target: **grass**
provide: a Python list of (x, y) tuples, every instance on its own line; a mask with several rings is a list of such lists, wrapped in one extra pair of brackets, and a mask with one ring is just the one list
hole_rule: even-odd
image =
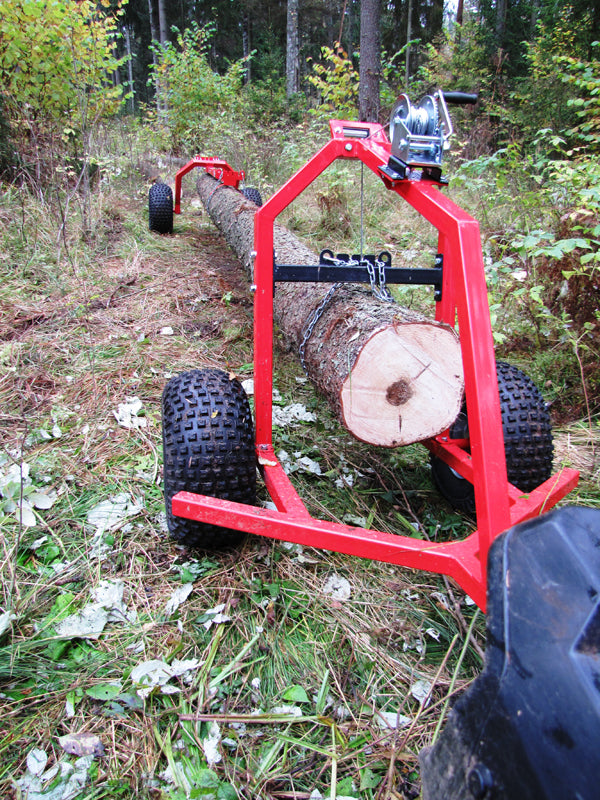
[[(251, 536), (237, 552), (202, 554), (175, 545), (166, 533), (161, 484), (160, 394), (170, 375), (200, 365), (223, 367), (245, 377), (251, 373), (251, 298), (241, 270), (205, 215), (186, 198), (172, 238), (147, 232), (145, 180), (135, 169), (134, 145), (122, 133), (104, 146), (123, 153), (95, 194), (93, 231), (82, 241), (76, 203), (65, 227), (54, 205), (9, 186), (0, 197), (2, 286), (0, 290), (0, 418), (4, 432), (0, 470), (27, 462), (30, 481), (16, 491), (38, 492), (53, 501), (33, 510), (38, 524), (20, 527), (5, 497), (0, 508), (2, 590), (0, 612), (15, 615), (0, 639), (0, 796), (17, 799), (31, 750), (45, 750), (50, 766), (62, 762), (75, 767), (77, 757), (63, 752), (57, 737), (84, 732), (99, 737), (105, 756), (91, 760), (80, 798), (184, 798), (191, 793), (222, 798), (309, 798), (313, 792), (378, 800), (419, 797), (418, 751), (436, 736), (451, 700), (480, 672), (485, 647), (483, 618), (447, 578)], [(361, 445), (344, 432), (302, 378), (298, 361), (278, 346), (276, 384), (284, 404), (298, 401), (319, 412), (317, 423), (276, 430), (276, 447), (318, 460), (322, 475), (296, 471), (293, 480), (313, 515), (342, 521), (361, 519), (383, 531), (445, 538), (466, 533), (472, 522), (450, 511), (432, 488), (427, 455), (419, 445), (391, 452)], [(569, 500), (598, 506), (597, 420), (570, 422), (557, 432), (557, 461), (582, 469), (582, 483)], [(401, 259), (412, 247), (418, 260), (434, 246), (428, 226), (416, 227), (386, 205), (369, 218), (368, 247), (382, 240)], [(95, 637), (66, 635), (60, 623), (94, 604), (94, 591), (107, 583), (122, 590), (122, 605)], [(301, 234), (324, 216), (317, 195), (331, 190), (324, 184), (287, 218)], [(113, 412), (132, 395), (142, 400), (144, 427), (119, 427)], [(143, 662), (158, 662), (165, 680), (146, 693), (138, 668)], [(340, 600), (326, 591), (330, 578), (347, 581), (350, 597)], [(98, 505), (112, 499), (121, 509), (110, 521), (98, 522)], [(357, 209), (348, 202), (348, 234), (356, 247)], [(325, 246), (343, 241), (339, 229), (322, 230)], [(177, 606), (172, 598), (191, 584), (191, 591)], [(369, 178), (365, 185), (369, 199), (376, 190)]]

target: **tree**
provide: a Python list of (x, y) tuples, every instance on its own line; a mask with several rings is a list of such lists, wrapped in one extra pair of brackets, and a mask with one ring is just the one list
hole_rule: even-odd
[(166, 14), (164, 0), (158, 0), (158, 8), (159, 28), (160, 42), (161, 46), (165, 46), (168, 41), (168, 35), (167, 16)]
[(299, 38), (298, 34), (299, 12), (299, 4), (298, 0), (287, 0), (287, 37), (286, 60), (286, 94), (288, 99), (299, 91)]
[(381, 9), (381, 0), (362, 0), (361, 7), (359, 90), (359, 120), (377, 122), (380, 110), (380, 85), (381, 63), (380, 57), (381, 45), (380, 31)]

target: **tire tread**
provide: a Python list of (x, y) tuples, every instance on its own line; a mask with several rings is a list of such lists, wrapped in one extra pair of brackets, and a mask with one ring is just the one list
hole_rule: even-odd
[(177, 517), (171, 511), (171, 500), (176, 493), (183, 490), (251, 505), (256, 504), (256, 460), (252, 417), (247, 397), (240, 383), (219, 369), (209, 368), (185, 372), (172, 378), (164, 389), (162, 401), (164, 470), (164, 489), (168, 525), (171, 536), (182, 544), (205, 549), (216, 549), (235, 545), (245, 537), (241, 532)]

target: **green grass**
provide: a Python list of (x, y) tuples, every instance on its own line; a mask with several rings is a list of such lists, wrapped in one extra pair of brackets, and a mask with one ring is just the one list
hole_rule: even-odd
[[(433, 740), (451, 699), (480, 672), (484, 647), (484, 621), (450, 580), (389, 565), (251, 536), (235, 553), (201, 554), (173, 544), (165, 530), (161, 482), (160, 396), (167, 379), (176, 372), (201, 365), (223, 367), (246, 377), (251, 372), (251, 298), (241, 270), (205, 215), (191, 209), (176, 221), (174, 237), (159, 237), (146, 231), (146, 182), (133, 167), (137, 145), (119, 130), (108, 143), (114, 169), (93, 200), (94, 230), (83, 242), (75, 210), (62, 239), (46, 205), (11, 188), (0, 196), (0, 213), (5, 222), (0, 258), (4, 279), (0, 289), (0, 419), (5, 435), (0, 454), (7, 464), (28, 462), (33, 489), (56, 493), (51, 508), (36, 510), (37, 526), (20, 528), (5, 503), (0, 509), (0, 611), (16, 615), (0, 639), (0, 796), (19, 797), (14, 782), (25, 774), (27, 756), (34, 747), (46, 751), (49, 766), (76, 758), (61, 751), (58, 736), (83, 732), (99, 736), (106, 755), (93, 761), (81, 798), (185, 798), (191, 788), (219, 798), (308, 798), (312, 791), (377, 800), (419, 796), (418, 751)], [(318, 422), (275, 431), (275, 449), (308, 456), (320, 463), (321, 476), (297, 471), (293, 481), (312, 514), (329, 520), (361, 520), (381, 530), (442, 540), (467, 534), (473, 521), (451, 511), (432, 488), (427, 452), (417, 445), (393, 452), (356, 443), (340, 426), (302, 377), (299, 362), (277, 342), (275, 382), (284, 403), (300, 402), (318, 414)], [(369, 215), (368, 248), (394, 250), (394, 257), (425, 262), (436, 247), (428, 225), (416, 225), (386, 202)], [(568, 500), (598, 506), (597, 419), (566, 423), (558, 432), (557, 462), (582, 468), (582, 482)], [(92, 592), (104, 582), (121, 585), (126, 616), (111, 618), (97, 638), (60, 635), (60, 622), (93, 603)], [(188, 659), (194, 665), (141, 698), (135, 668), (154, 659), (172, 668)], [(125, 494), (131, 512), (102, 533), (88, 516), (100, 503)], [(117, 425), (113, 412), (126, 397), (141, 398), (146, 426), (130, 431)], [(323, 217), (315, 194), (288, 217), (303, 236)], [(352, 247), (357, 247), (357, 174), (340, 173), (335, 180), (352, 195), (347, 204)], [(337, 601), (324, 591), (327, 579), (335, 575), (348, 580), (351, 598)], [(320, 229), (321, 246), (344, 249), (341, 231)], [(190, 582), (194, 589), (172, 614), (166, 608), (174, 592)], [(261, 168), (258, 144), (253, 168), (259, 176), (277, 168), (273, 152)], [(288, 141), (286, 147), (300, 163), (307, 145)], [(221, 605), (228, 620), (210, 626), (211, 610)], [(392, 730), (385, 722), (398, 713), (407, 719), (406, 726)], [(209, 742), (217, 727), (219, 760), (213, 762)], [(375, 184), (365, 181), (369, 209), (374, 209)], [(551, 369), (550, 356), (538, 361), (542, 378)], [(430, 691), (427, 705), (417, 699), (423, 684)]]

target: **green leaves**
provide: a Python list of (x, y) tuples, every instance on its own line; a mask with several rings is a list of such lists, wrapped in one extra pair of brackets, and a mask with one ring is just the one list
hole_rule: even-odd
[(299, 685), (293, 685), (283, 692), (282, 699), (288, 702), (299, 703), (308, 703), (309, 701), (308, 695), (303, 687)]
[(321, 47), (321, 53), (324, 63), (313, 62), (312, 66), (313, 74), (309, 76), (308, 81), (318, 90), (321, 100), (321, 105), (316, 109), (311, 110), (317, 117), (328, 118), (333, 114), (338, 118), (351, 119), (357, 119), (357, 107), (359, 76), (347, 54), (338, 43), (333, 47)]
[(3, 0), (0, 22), (0, 79), (10, 115), (26, 127), (49, 125), (62, 128), (67, 119), (76, 129), (120, 109), (122, 90), (106, 80), (124, 61), (114, 56), (114, 45), (118, 30), (116, 18), (123, 4), (118, 2), (116, 14), (108, 16), (88, 0), (76, 3), (65, 3), (58, 0)]
[(195, 137), (207, 122), (207, 117), (216, 113), (226, 114), (240, 106), (240, 92), (246, 59), (242, 59), (231, 64), (223, 76), (214, 72), (210, 66), (207, 55), (209, 43), (212, 33), (209, 27), (200, 27), (194, 22), (191, 27), (177, 34), (176, 42), (155, 48), (158, 62), (153, 71), (158, 93), (167, 101), (169, 106), (168, 125), (176, 142), (186, 142)]

